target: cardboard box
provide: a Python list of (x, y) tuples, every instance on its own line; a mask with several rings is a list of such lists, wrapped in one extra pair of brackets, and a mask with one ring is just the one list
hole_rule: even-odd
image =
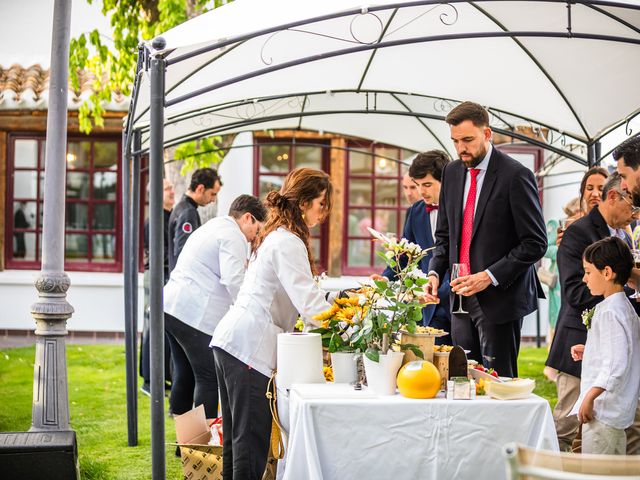
[(174, 417), (178, 444), (180, 448), (183, 470), (185, 480), (222, 480), (222, 446), (207, 445), (212, 435), (205, 416), (203, 404), (184, 414)]

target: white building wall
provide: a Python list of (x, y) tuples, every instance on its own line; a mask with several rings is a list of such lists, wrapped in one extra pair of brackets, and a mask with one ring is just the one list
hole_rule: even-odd
[(253, 181), (254, 173), (253, 150), (251, 146), (253, 142), (253, 134), (250, 132), (245, 132), (237, 135), (233, 143), (233, 147), (226, 156), (219, 167), (219, 173), (222, 179), (223, 185), (218, 195), (218, 215), (226, 215), (233, 200), (238, 196), (242, 194), (253, 194)]
[[(124, 332), (124, 275), (119, 273), (68, 272), (71, 283), (67, 298), (75, 311), (67, 324), (67, 330)], [(37, 292), (34, 286), (34, 282), (38, 275), (39, 271), (15, 270), (0, 271), (0, 306), (0, 329), (10, 329), (29, 330), (35, 328), (35, 322), (30, 313), (30, 307), (37, 299)], [(143, 275), (139, 274), (139, 296), (138, 316), (139, 321), (138, 330), (142, 329), (144, 291), (143, 290)]]

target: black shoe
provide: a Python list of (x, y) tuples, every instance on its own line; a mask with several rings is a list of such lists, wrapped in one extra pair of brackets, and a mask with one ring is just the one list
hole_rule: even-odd
[(149, 383), (143, 383), (143, 384), (140, 388), (140, 390), (141, 392), (149, 397), (151, 397), (150, 387)]

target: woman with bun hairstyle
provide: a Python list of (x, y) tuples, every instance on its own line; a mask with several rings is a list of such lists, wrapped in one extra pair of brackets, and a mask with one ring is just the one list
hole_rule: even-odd
[(255, 249), (236, 302), (222, 319), (214, 332), (211, 344), (213, 348), (221, 398), (223, 425), (223, 479), (228, 480), (250, 480), (262, 478), (267, 459), (271, 426), (271, 415), (266, 394), (269, 379), (276, 367), (276, 346), (278, 333), (293, 331), (298, 314), (308, 323), (313, 323), (311, 317), (329, 308), (325, 293), (314, 282), (315, 268), (310, 241), (310, 229), (325, 219), (331, 210), (332, 190), (329, 176), (322, 171), (301, 167), (288, 174), (279, 192), (273, 191), (267, 195), (266, 202), (269, 212), (265, 223), (255, 241)]

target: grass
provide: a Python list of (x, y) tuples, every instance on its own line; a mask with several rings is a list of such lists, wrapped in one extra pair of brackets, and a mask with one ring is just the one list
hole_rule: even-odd
[[(123, 345), (67, 345), (67, 358), (71, 425), (77, 435), (81, 476), (83, 480), (111, 479), (126, 480), (151, 478), (150, 411), (150, 398), (140, 393), (138, 397), (138, 447), (127, 447), (127, 420), (125, 386), (125, 351)], [(33, 390), (33, 367), (35, 347), (0, 350), (0, 431), (27, 431), (31, 424), (31, 409)], [(168, 446), (166, 450), (166, 479), (182, 479), (180, 459), (174, 456), (174, 449)], [(165, 428), (167, 442), (175, 442), (175, 429), (172, 418), (167, 417)]]
[[(149, 479), (151, 474), (150, 419), (150, 402), (148, 397), (139, 393), (138, 402), (139, 414), (138, 418), (139, 444), (135, 447), (127, 447), (127, 421), (125, 387), (125, 354), (123, 345), (67, 345), (67, 352), (70, 411), (71, 423), (77, 434), (81, 475), (83, 480), (112, 479)], [(34, 347), (0, 350), (0, 431), (25, 431), (30, 427), (33, 389), (33, 375)], [(542, 371), (547, 354), (546, 348), (521, 348), (519, 363), (519, 376), (536, 379), (536, 393), (550, 401), (552, 408), (556, 401), (555, 385), (544, 378)], [(174, 456), (174, 449), (167, 446), (166, 459), (166, 479), (182, 479), (180, 460)], [(167, 417), (165, 425), (166, 441), (170, 443), (175, 441), (175, 430), (172, 419)]]

